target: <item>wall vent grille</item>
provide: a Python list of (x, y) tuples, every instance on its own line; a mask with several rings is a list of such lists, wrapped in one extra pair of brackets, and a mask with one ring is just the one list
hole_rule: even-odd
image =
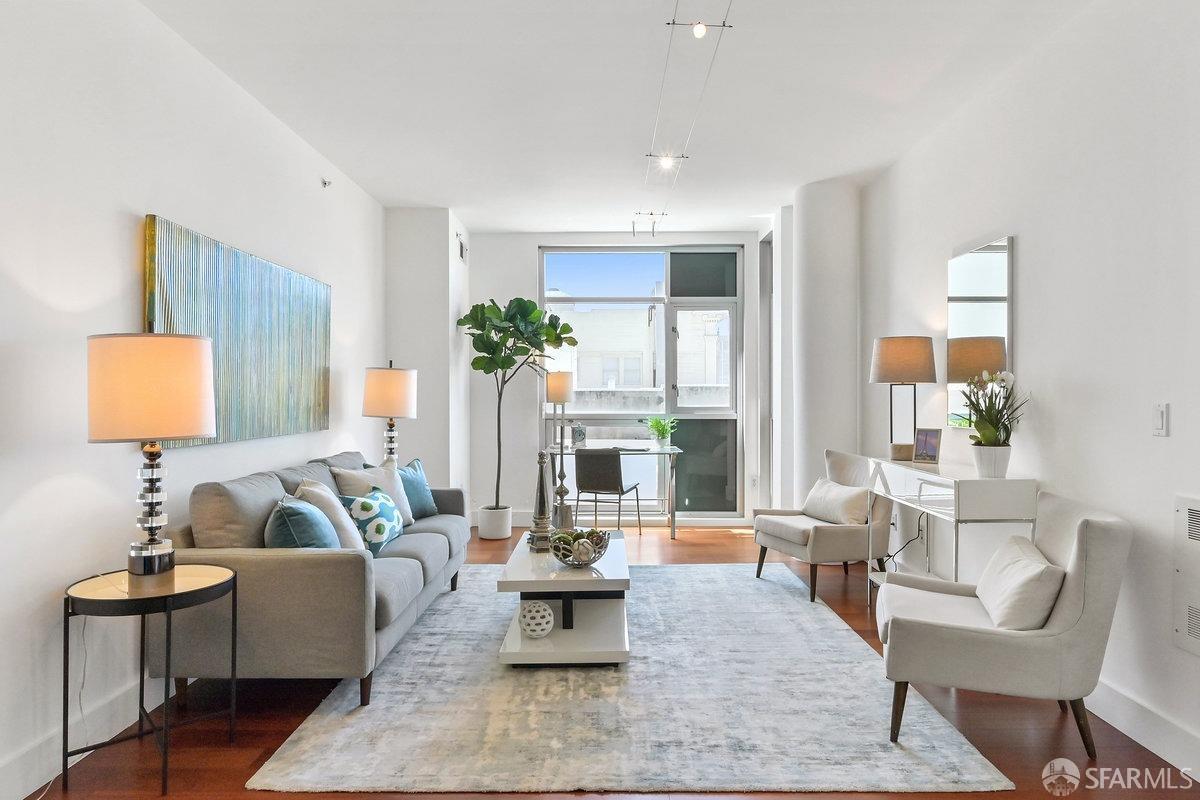
[(1194, 508), (1187, 508), (1187, 535), (1190, 540), (1200, 542), (1200, 509)]
[(1187, 635), (1200, 640), (1200, 607), (1193, 606), (1189, 606), (1187, 612)]
[(1175, 520), (1173, 579), (1172, 626), (1174, 643), (1183, 650), (1200, 656), (1200, 495), (1180, 495), (1175, 496)]

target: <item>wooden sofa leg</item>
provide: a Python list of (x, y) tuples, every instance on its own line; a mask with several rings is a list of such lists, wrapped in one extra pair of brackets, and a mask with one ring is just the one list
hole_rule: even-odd
[(175, 698), (175, 703), (178, 708), (186, 709), (188, 706), (188, 678), (174, 678)]
[(1066, 713), (1068, 710), (1068, 705), (1067, 701), (1063, 700), (1057, 700), (1061, 712)]
[(815, 602), (816, 598), (816, 588), (818, 564), (809, 564), (809, 571), (810, 602)]
[(894, 690), (891, 719), (890, 742), (897, 743), (900, 730), (908, 687), (908, 681), (897, 681), (894, 686)]
[(1096, 750), (1089, 723), (1085, 706), (1083, 699), (1070, 700), (1070, 705), (1088, 756), (1092, 760), (1096, 760)]
[(758, 557), (756, 575), (757, 578), (761, 578), (761, 574), (768, 548), (765, 546), (760, 546), (760, 551)]
[(451, 578), (450, 587), (451, 591), (457, 591), (459, 574), (457, 571)]
[(371, 692), (373, 672), (360, 679), (360, 705), (365, 706), (369, 705)]

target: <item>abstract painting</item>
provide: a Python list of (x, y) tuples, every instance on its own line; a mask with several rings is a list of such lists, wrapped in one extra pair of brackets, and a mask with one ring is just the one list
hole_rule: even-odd
[(178, 447), (234, 441), (325, 430), (329, 422), (330, 286), (154, 215), (147, 215), (145, 234), (145, 331), (203, 335), (213, 339), (217, 426), (216, 438), (163, 442), (164, 446)]

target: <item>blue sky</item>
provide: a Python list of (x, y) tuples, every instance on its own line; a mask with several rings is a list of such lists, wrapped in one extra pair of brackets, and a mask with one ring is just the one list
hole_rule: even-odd
[(650, 296), (656, 283), (664, 280), (666, 252), (618, 251), (614, 252), (545, 252), (546, 290), (556, 289), (573, 296)]

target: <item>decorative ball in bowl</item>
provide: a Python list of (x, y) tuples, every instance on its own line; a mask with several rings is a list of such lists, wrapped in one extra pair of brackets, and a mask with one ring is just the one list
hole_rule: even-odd
[(551, 552), (559, 562), (569, 567), (578, 568), (589, 567), (601, 559), (605, 553), (609, 544), (611, 532), (594, 529), (587, 530), (561, 530), (551, 537)]

